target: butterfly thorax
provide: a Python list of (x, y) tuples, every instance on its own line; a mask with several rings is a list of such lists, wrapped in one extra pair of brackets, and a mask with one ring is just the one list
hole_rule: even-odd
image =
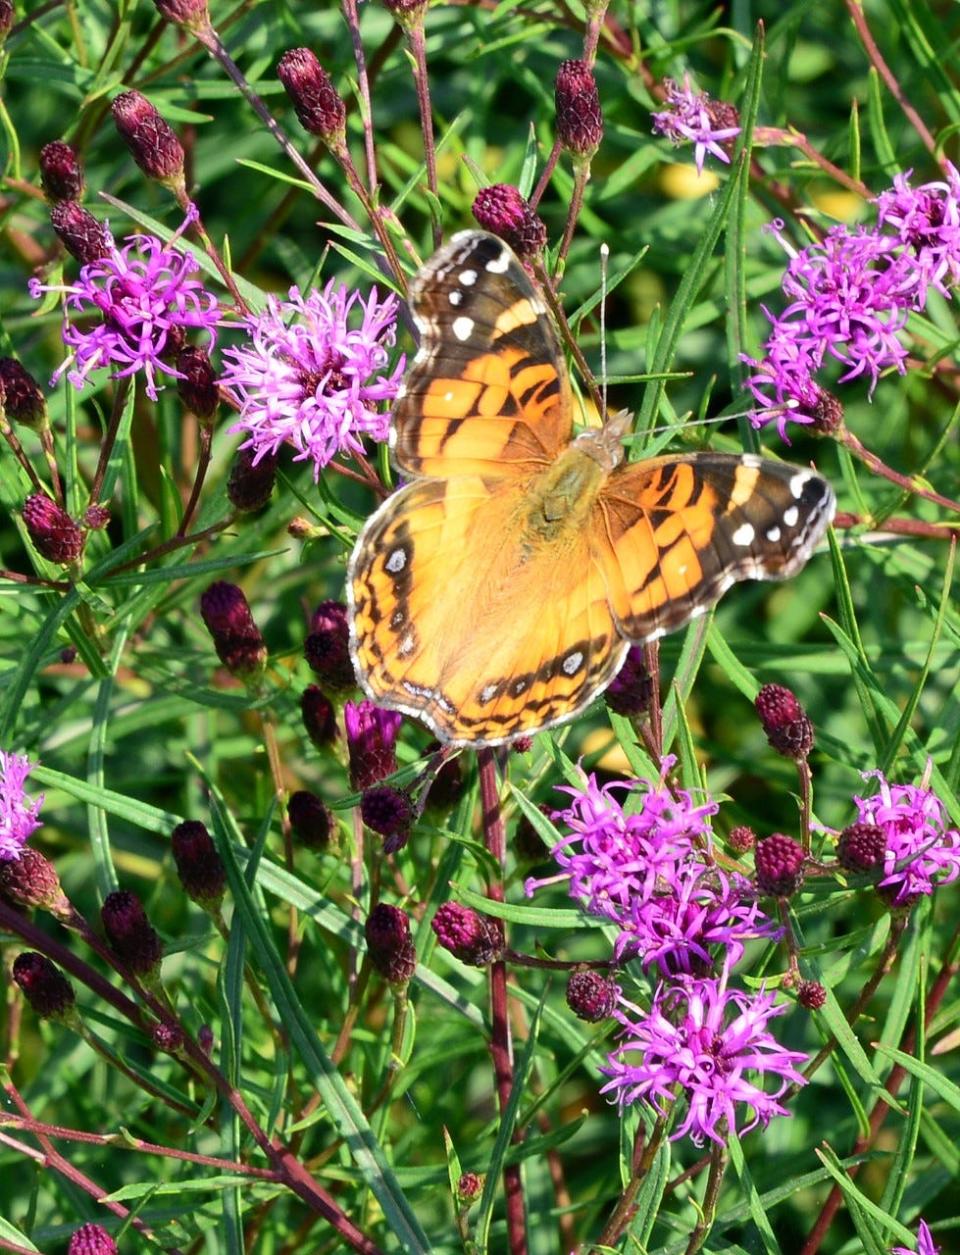
[(599, 460), (575, 441), (556, 459), (554, 463), (533, 481), (525, 513), (526, 532), (540, 540), (554, 542), (565, 533), (575, 533), (582, 527), (593, 508), (601, 486), (608, 472)]

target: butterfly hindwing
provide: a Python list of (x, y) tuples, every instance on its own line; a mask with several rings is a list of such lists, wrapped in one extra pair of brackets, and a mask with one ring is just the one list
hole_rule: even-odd
[(495, 237), (480, 231), (461, 232), (430, 259), (411, 285), (410, 301), (422, 343), (395, 404), (392, 437), (396, 464), (407, 475), (438, 476), (481, 474), (499, 478), (526, 474), (549, 463), (571, 436), (572, 406), (565, 364), (541, 299), (514, 253)]
[(787, 579), (804, 565), (833, 515), (835, 500), (828, 483), (810, 470), (750, 455), (726, 455), (703, 452), (679, 457), (665, 457), (623, 465), (611, 474), (600, 493), (591, 530), (595, 552), (609, 574), (612, 608), (623, 635), (630, 641), (650, 640), (676, 629), (713, 605), (730, 585), (744, 579)]

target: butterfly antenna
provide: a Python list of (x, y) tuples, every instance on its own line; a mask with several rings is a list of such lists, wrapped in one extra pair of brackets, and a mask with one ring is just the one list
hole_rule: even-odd
[[(688, 423), (680, 420), (674, 423), (666, 424), (650, 428), (647, 434), (654, 435), (679, 431), (688, 425), (692, 427), (722, 424), (740, 418), (751, 418), (756, 415), (758, 409), (754, 408), (726, 413), (710, 418), (691, 419)], [(781, 405), (768, 408), (763, 413), (764, 423), (777, 418), (782, 414), (789, 414), (792, 410), (798, 408), (796, 402), (787, 401)]]
[(606, 343), (606, 306), (609, 247), (604, 241), (600, 246), (601, 297), (600, 304), (600, 336), (601, 358), (601, 388), (602, 412), (600, 419), (602, 423), (606, 421), (607, 413), (607, 366)]

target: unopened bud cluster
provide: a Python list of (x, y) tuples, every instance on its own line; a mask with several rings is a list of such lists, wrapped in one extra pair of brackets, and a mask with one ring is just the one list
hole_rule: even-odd
[(510, 184), (494, 184), (480, 190), (473, 202), (472, 211), (474, 218), (482, 228), (491, 232), (509, 244), (521, 259), (532, 257), (542, 250), (547, 240), (546, 226), (517, 189)]
[(395, 985), (405, 985), (411, 978), (416, 968), (416, 952), (410, 932), (409, 920), (403, 911), (386, 903), (380, 903), (373, 908), (364, 926), (369, 958), (374, 967), (386, 980)]
[(755, 707), (770, 746), (783, 756), (799, 760), (807, 758), (814, 744), (813, 726), (796, 696), (786, 687), (774, 683), (762, 686), (755, 700)]
[(245, 596), (239, 587), (224, 581), (218, 581), (207, 588), (200, 600), (201, 616), (212, 638), (219, 658), (231, 674), (245, 679), (261, 673), (267, 660), (267, 647), (254, 621)]

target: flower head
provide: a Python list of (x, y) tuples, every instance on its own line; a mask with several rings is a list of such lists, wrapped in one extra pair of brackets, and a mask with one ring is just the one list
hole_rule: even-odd
[(602, 1070), (611, 1078), (601, 1092), (614, 1092), (621, 1107), (640, 1100), (665, 1116), (675, 1101), (674, 1087), (680, 1085), (687, 1107), (673, 1139), (689, 1134), (694, 1144), (701, 1145), (705, 1136), (721, 1144), (731, 1129), (742, 1135), (759, 1124), (765, 1127), (773, 1116), (790, 1114), (778, 1101), (789, 1085), (805, 1083), (795, 1067), (806, 1055), (782, 1048), (768, 1030), (768, 1021), (788, 1010), (787, 1004), (775, 1005), (775, 995), (764, 992), (752, 994), (726, 990), (726, 968), (721, 978), (659, 987), (647, 1014), (635, 1009), (633, 1018), (624, 1008), (616, 1013), (624, 1029), (622, 1042)]
[(315, 685), (309, 685), (302, 694), (300, 704), (303, 724), (312, 743), (319, 748), (330, 745), (338, 736), (336, 713), (332, 704), (319, 687)]
[[(697, 806), (688, 791), (667, 789), (662, 778), (656, 785), (646, 781), (616, 782), (600, 787), (592, 774), (582, 789), (564, 788), (573, 798), (571, 806), (553, 816), (573, 831), (554, 845), (551, 854), (563, 870), (561, 876), (544, 881), (528, 880), (525, 887), (529, 897), (540, 885), (567, 877), (570, 895), (589, 912), (610, 919), (621, 919), (633, 899), (649, 897), (659, 875), (672, 872), (678, 863), (694, 851), (696, 842), (709, 841), (708, 818), (719, 809), (712, 800)], [(673, 760), (664, 763), (665, 772)]]
[(81, 527), (44, 491), (36, 491), (27, 498), (22, 509), (23, 521), (31, 540), (39, 553), (48, 561), (60, 564), (69, 564), (77, 560), (82, 552), (85, 538)]
[(597, 1023), (609, 1017), (614, 1013), (621, 991), (612, 978), (592, 969), (586, 968), (573, 970), (569, 976), (566, 991), (566, 1003), (578, 1018), (588, 1023)]
[(395, 744), (402, 721), (402, 714), (379, 708), (367, 699), (359, 703), (346, 702), (344, 709), (344, 719), (348, 750), (351, 782), (354, 788), (364, 790), (377, 783), (396, 770)]
[(942, 803), (923, 781), (920, 785), (890, 784), (881, 771), (864, 773), (867, 778), (876, 777), (879, 792), (868, 798), (854, 797), (859, 823), (875, 825), (884, 836), (883, 875), (877, 885), (893, 906), (909, 905), (918, 895), (929, 895), (937, 885), (951, 882), (960, 876), (960, 830), (946, 827), (947, 817)]
[(203, 907), (211, 910), (217, 908), (222, 900), (227, 882), (227, 872), (220, 855), (205, 825), (199, 821), (187, 820), (177, 825), (171, 835), (171, 846), (180, 882), (189, 897)]
[(416, 969), (416, 951), (410, 932), (409, 920), (402, 910), (386, 903), (381, 902), (374, 907), (365, 923), (365, 935), (370, 959), (375, 969), (392, 984), (407, 984)]
[(300, 790), (293, 793), (288, 800), (288, 815), (293, 832), (299, 843), (309, 850), (322, 851), (329, 845), (334, 822), (330, 812), (317, 794), (307, 790)]
[(111, 111), (116, 127), (139, 168), (149, 177), (175, 185), (183, 185), (185, 156), (180, 140), (152, 103), (138, 91), (127, 91), (116, 96), (111, 105)]
[(654, 681), (645, 663), (643, 647), (632, 646), (628, 651), (619, 672), (604, 693), (604, 699), (608, 708), (623, 716), (632, 716), (642, 713), (648, 706), (654, 693)]
[(49, 201), (65, 201), (81, 199), (84, 189), (84, 176), (82, 163), (75, 149), (66, 142), (55, 140), (45, 145), (40, 151), (39, 162), (42, 188)]
[(447, 901), (438, 908), (430, 924), (440, 945), (466, 964), (478, 967), (486, 966), (497, 958), (503, 949), (504, 937), (501, 924), (496, 920), (454, 901)]
[(911, 1248), (900, 1246), (892, 1248), (891, 1255), (938, 1255), (940, 1248), (934, 1244), (931, 1232), (926, 1222), (920, 1219), (917, 1237), (916, 1253)]
[(47, 421), (46, 403), (42, 391), (33, 376), (14, 358), (0, 356), (0, 403), (8, 418), (30, 428), (41, 428)]
[(304, 652), (306, 660), (312, 669), (331, 690), (355, 689), (357, 681), (350, 655), (350, 633), (347, 609), (343, 603), (332, 599), (320, 603), (311, 617), (310, 629), (304, 644)]
[(264, 508), (271, 498), (275, 484), (279, 455), (266, 454), (258, 458), (251, 448), (242, 448), (237, 451), (229, 475), (226, 491), (228, 500), (239, 513), (254, 513)]
[(786, 897), (795, 893), (803, 881), (806, 856), (802, 846), (792, 838), (783, 833), (773, 833), (757, 844), (754, 855), (757, 883), (761, 892), (769, 895)]
[(12, 972), (14, 980), (39, 1018), (51, 1018), (61, 1020), (69, 1018), (74, 1009), (75, 995), (72, 987), (59, 968), (43, 955), (33, 951), (25, 951), (18, 955), (13, 964)]
[(517, 188), (509, 184), (492, 184), (480, 190), (475, 198), (471, 208), (474, 218), (480, 226), (498, 236), (511, 246), (520, 258), (528, 258), (541, 251), (547, 242), (546, 226)]
[[(220, 319), (218, 301), (192, 274), (200, 268), (197, 259), (150, 235), (134, 235), (119, 249), (107, 233), (107, 254), (84, 265), (75, 283), (51, 288), (31, 279), (28, 290), (36, 300), (45, 291), (61, 291), (66, 294), (66, 311), (84, 319), (84, 326), (65, 320), (62, 335), (70, 355), (54, 374), (53, 383), (65, 372), (75, 388), (83, 388), (91, 372), (102, 367), (115, 366), (114, 379), (144, 372), (148, 397), (157, 400), (158, 371), (177, 378), (178, 371), (163, 360), (166, 354), (179, 346), (185, 329), (206, 330), (213, 344)], [(185, 219), (173, 240), (197, 217), (194, 209)], [(86, 325), (90, 315), (101, 315), (95, 326)]]
[(92, 1222), (88, 1222), (79, 1227), (71, 1236), (68, 1248), (67, 1255), (117, 1255), (118, 1248), (110, 1234), (101, 1226)]
[(691, 142), (695, 145), (695, 162), (698, 172), (702, 172), (704, 160), (708, 153), (727, 165), (731, 159), (725, 147), (740, 133), (739, 117), (735, 108), (724, 102), (712, 100), (707, 93), (694, 91), (687, 76), (682, 87), (672, 80), (665, 80), (667, 109), (652, 115), (654, 130), (670, 139), (676, 144)]
[(204, 623), (211, 635), (218, 657), (231, 674), (241, 677), (255, 677), (263, 671), (268, 653), (266, 644), (254, 620), (245, 595), (239, 587), (226, 581), (214, 581), (200, 597), (200, 612)]
[(560, 63), (555, 82), (555, 97), (557, 137), (562, 147), (581, 159), (593, 157), (603, 137), (603, 120), (596, 81), (590, 65), (585, 60), (571, 59)]
[(922, 304), (931, 285), (944, 296), (950, 297), (944, 279), (954, 285), (960, 282), (960, 173), (948, 162), (946, 180), (927, 183), (915, 188), (910, 185), (910, 171), (895, 176), (892, 187), (883, 192), (875, 199), (878, 227), (892, 233), (913, 259), (918, 301)]
[(143, 977), (158, 974), (163, 951), (161, 940), (149, 921), (140, 900), (131, 891), (117, 890), (107, 895), (101, 908), (101, 919), (106, 937), (113, 952), (136, 976)]
[(22, 755), (0, 751), (0, 862), (18, 858), (21, 849), (30, 836), (41, 824), (39, 812), (44, 800), (43, 795), (32, 799), (25, 795), (24, 786), (27, 777), (35, 765)]
[(328, 73), (324, 70), (315, 54), (309, 48), (301, 47), (288, 50), (281, 58), (277, 66), (277, 73), (293, 104), (299, 120), (305, 130), (322, 138), (331, 148), (343, 146), (345, 136), (346, 108)]
[[(113, 245), (112, 238), (105, 224), (101, 222), (75, 200), (65, 200), (54, 203), (50, 209), (50, 221), (56, 234), (69, 253), (83, 265), (94, 262), (109, 256)], [(36, 295), (31, 287), (31, 294)]]
[(36, 849), (26, 846), (20, 851), (19, 858), (0, 860), (0, 898), (22, 908), (44, 908), (64, 919), (70, 916), (70, 904), (62, 890), (57, 872), (53, 864)]
[[(285, 442), (295, 448), (295, 460), (311, 460), (315, 476), (336, 454), (363, 453), (362, 437), (384, 442), (388, 435), (390, 414), (380, 407), (396, 398), (405, 365), (403, 354), (391, 369), (388, 351), (395, 343), (398, 302), (392, 293), (381, 299), (375, 287), (366, 298), (331, 280), (322, 291), (313, 290), (305, 297), (293, 286), (285, 303), (270, 296), (265, 312), (246, 320), (249, 342), (225, 349), (226, 368), (220, 382), (234, 391), (240, 402), (240, 418), (229, 430), (247, 433), (246, 446), (253, 448), (258, 457), (276, 452)], [(359, 312), (359, 326), (350, 326)]]

